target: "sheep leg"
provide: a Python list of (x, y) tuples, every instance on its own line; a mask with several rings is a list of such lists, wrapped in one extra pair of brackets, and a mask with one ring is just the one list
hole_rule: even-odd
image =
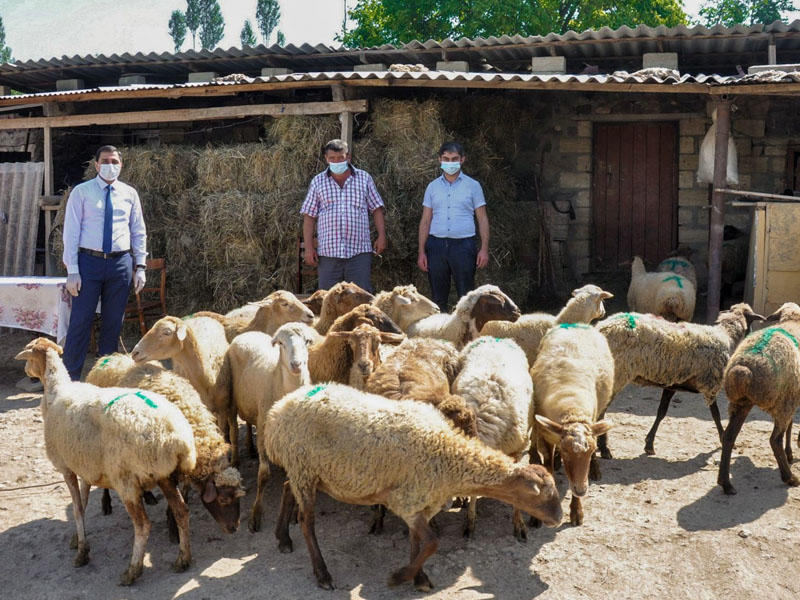
[(377, 535), (383, 532), (386, 507), (380, 504), (372, 505), (372, 514), (368, 533)]
[(524, 521), (521, 510), (515, 507), (513, 510), (513, 514), (512, 518), (514, 535), (517, 540), (521, 542), (527, 542), (527, 528)]
[(428, 524), (423, 514), (419, 513), (413, 517), (405, 520), (409, 528), (410, 533), (412, 558), (410, 564), (392, 573), (388, 582), (388, 586), (395, 586), (413, 579), (416, 588), (421, 591), (430, 591), (432, 585), (426, 574), (422, 570), (423, 563), (436, 551), (438, 544), (438, 539)]
[[(82, 478), (78, 478), (81, 500), (82, 507), (84, 515), (88, 504), (88, 499), (91, 486), (85, 482)], [(74, 550), (78, 548), (78, 536), (76, 532), (70, 539), (69, 547)]]
[(793, 424), (791, 420), (790, 420), (787, 427), (785, 437), (785, 451), (787, 459), (790, 464), (793, 462), (793, 454), (791, 446), (791, 442), (792, 426)]
[(247, 447), (248, 453), (251, 458), (257, 458), (258, 454), (254, 441), (253, 437), (254, 433), (252, 426), (249, 422), (246, 422), (245, 429), (246, 433), (246, 437)]
[(172, 567), (174, 572), (182, 572), (186, 570), (191, 563), (190, 535), (189, 530), (189, 513), (188, 508), (175, 484), (168, 477), (159, 481), (158, 484), (163, 492), (175, 519), (179, 533), (179, 541), (180, 545), (178, 557)]
[(77, 541), (76, 548), (78, 550), (73, 563), (75, 567), (80, 567), (86, 565), (89, 561), (89, 546), (86, 540), (85, 531), (84, 516), (85, 512), (80, 489), (77, 477), (75, 473), (71, 471), (65, 471), (64, 476), (65, 482), (70, 492), (73, 504), (73, 511), (76, 527)]
[(133, 523), (134, 531), (134, 542), (128, 569), (124, 572), (120, 580), (120, 585), (127, 586), (131, 585), (141, 575), (143, 568), (143, 560), (145, 549), (151, 526), (143, 505), (141, 497), (141, 492), (137, 490), (132, 494), (123, 495), (123, 498), (128, 497), (134, 498), (131, 500), (125, 500), (124, 504), (129, 515)]
[(672, 398), (675, 394), (675, 390), (663, 389), (656, 417), (651, 428), (646, 436), (645, 443), (645, 453), (648, 455), (654, 455), (654, 440), (659, 426), (661, 422), (666, 415)]
[(297, 501), (300, 514), (300, 526), (306, 541), (313, 568), (319, 587), (331, 590), (333, 589), (332, 579), (323, 558), (317, 542), (314, 525), (315, 518), (314, 511), (316, 490), (312, 489), (304, 494), (299, 498), (295, 497)]
[(473, 538), (475, 528), (477, 513), (477, 496), (471, 496), (468, 498), (467, 509), (463, 529), (463, 537), (469, 539)]
[(742, 405), (732, 405), (730, 409), (730, 413), (728, 425), (724, 432), (718, 477), (718, 484), (722, 486), (725, 494), (730, 495), (736, 494), (736, 491), (730, 482), (730, 464), (732, 449), (743, 424), (752, 406), (751, 404), (744, 404)]
[[(555, 447), (546, 442), (541, 443), (542, 450), (542, 462), (552, 476), (554, 473)], [(529, 519), (529, 526), (536, 528), (540, 528), (542, 524), (541, 520), (531, 515)]]
[(724, 435), (724, 429), (722, 425), (721, 420), (719, 409), (715, 399), (709, 404), (709, 408), (716, 427), (720, 441), (721, 443)]
[(590, 461), (589, 474), (588, 476), (590, 481), (599, 481), (602, 477), (598, 459), (597, 460), (596, 454), (592, 454)]
[(112, 509), (110, 493), (109, 489), (105, 488), (103, 491), (101, 502), (101, 511), (103, 515), (108, 515), (112, 514)]
[(576, 526), (582, 525), (584, 519), (584, 515), (583, 511), (581, 498), (572, 493), (572, 496), (570, 504), (570, 521), (571, 525)]
[(292, 541), (289, 535), (289, 524), (296, 505), (295, 499), (290, 487), (289, 480), (284, 482), (281, 498), (278, 518), (276, 524), (275, 531), (275, 535), (278, 540), (278, 548), (281, 553), (289, 553), (293, 551), (293, 546)]
[(781, 426), (776, 422), (774, 426), (773, 431), (770, 437), (770, 446), (772, 447), (773, 453), (778, 463), (782, 481), (790, 486), (796, 486), (800, 485), (800, 480), (796, 476), (792, 474), (789, 462), (785, 453), (783, 444), (786, 428)]
[[(180, 536), (178, 526), (172, 511), (172, 507), (168, 503), (166, 511), (166, 516), (169, 541), (174, 544), (180, 543)], [(186, 485), (182, 493), (184, 499), (188, 499)], [(177, 476), (173, 475), (171, 478), (173, 483), (177, 483)]]
[[(248, 526), (251, 532), (255, 532), (260, 531), (263, 509), (262, 507), (263, 493), (270, 475), (269, 462), (262, 442), (258, 447), (259, 466), (257, 480), (257, 492), (251, 510)], [(250, 440), (250, 426), (248, 424), (247, 429), (248, 440)]]
[(238, 415), (235, 402), (231, 401), (231, 406), (229, 408), (227, 421), (228, 427), (228, 433), (231, 450), (231, 464), (235, 467), (239, 468), (239, 450), (238, 419)]

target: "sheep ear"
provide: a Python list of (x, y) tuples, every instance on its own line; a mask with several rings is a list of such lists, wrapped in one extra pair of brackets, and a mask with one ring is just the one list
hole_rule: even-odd
[(392, 344), (399, 344), (403, 342), (406, 338), (405, 334), (397, 334), (385, 332), (381, 332), (380, 337), (381, 343)]
[(591, 428), (593, 436), (598, 436), (606, 433), (613, 427), (613, 423), (610, 419), (605, 419), (600, 421), (593, 424)]
[(21, 351), (15, 356), (15, 360), (28, 360), (31, 356), (32, 358), (33, 354), (32, 350), (26, 348)]
[(397, 296), (395, 299), (397, 303), (403, 305), (407, 305), (411, 304), (412, 301), (410, 299), (403, 296)]
[(781, 309), (778, 309), (778, 310), (774, 312), (765, 318), (763, 320), (767, 322), (772, 322), (779, 321), (781, 316)]
[(606, 291), (602, 291), (600, 294), (600, 298), (604, 300), (607, 299), (613, 298), (615, 296), (611, 293)]
[(748, 327), (755, 321), (764, 321), (768, 318), (753, 312), (749, 313), (745, 313), (745, 317)]
[(555, 434), (560, 436), (563, 431), (563, 426), (542, 415), (535, 415), (535, 419), (539, 425)]
[(182, 342), (185, 340), (187, 333), (187, 329), (185, 324), (181, 323), (176, 330), (176, 336), (178, 340)]
[(215, 501), (218, 495), (217, 489), (215, 484), (212, 478), (210, 478), (206, 481), (202, 497), (202, 501), (207, 504), (209, 504)]
[(280, 343), (278, 339), (276, 338), (272, 338), (271, 343), (272, 346), (278, 345)]

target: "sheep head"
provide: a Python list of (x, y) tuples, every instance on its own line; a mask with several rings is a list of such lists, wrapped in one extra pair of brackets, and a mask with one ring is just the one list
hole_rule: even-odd
[(371, 303), (375, 297), (370, 293), (351, 282), (340, 282), (333, 286), (326, 295), (322, 303), (321, 314), (331, 314), (338, 317), (347, 313), (361, 304)]
[(269, 319), (281, 325), (285, 323), (294, 322), (299, 322), (311, 325), (314, 319), (314, 313), (293, 294), (287, 291), (281, 290), (272, 293), (262, 300), (257, 302), (251, 303), (259, 307), (253, 319), (256, 322), (263, 320)]
[(588, 284), (573, 290), (572, 295), (574, 299), (569, 302), (580, 303), (585, 309), (585, 319), (579, 321), (589, 323), (595, 320), (605, 317), (606, 312), (603, 301), (608, 299), (613, 298), (613, 294), (604, 290), (598, 286), (592, 284)]
[(245, 493), (239, 471), (232, 467), (228, 467), (223, 470), (208, 477), (198, 485), (203, 504), (225, 533), (234, 533), (238, 529), (240, 521), (240, 499)]
[(357, 306), (344, 315), (338, 317), (331, 327), (329, 332), (346, 331), (350, 331), (360, 324), (365, 322), (371, 324), (380, 331), (398, 334), (403, 334), (402, 330), (394, 323), (391, 318), (378, 308), (369, 304), (362, 304)]
[(140, 340), (131, 351), (131, 358), (138, 363), (150, 360), (161, 360), (171, 358), (179, 353), (183, 348), (188, 329), (185, 321), (177, 317), (167, 315), (155, 323), (151, 328)]
[(381, 365), (379, 349), (381, 343), (390, 344), (400, 344), (405, 339), (405, 335), (381, 331), (366, 321), (356, 326), (352, 331), (332, 331), (328, 335), (346, 340), (350, 346), (353, 354), (353, 364), (358, 370), (360, 376), (365, 380)]
[(539, 519), (547, 526), (554, 527), (561, 523), (562, 515), (561, 500), (553, 476), (541, 465), (515, 463), (511, 468), (511, 472), (502, 482), (482, 491), (482, 495), (493, 497), (511, 504), (515, 507), (524, 511)]
[(15, 356), (15, 360), (26, 360), (25, 371), (28, 376), (42, 380), (46, 369), (46, 355), (48, 350), (52, 350), (56, 352), (58, 356), (63, 354), (62, 348), (52, 341), (42, 336), (31, 341)]
[(767, 318), (753, 311), (749, 304), (745, 303), (738, 303), (733, 305), (726, 311), (721, 312), (718, 318), (719, 323), (720, 318), (724, 318), (724, 313), (734, 314), (745, 319), (748, 330), (754, 321), (765, 321)]
[(496, 286), (490, 285), (484, 285), (466, 295), (459, 302), (456, 308), (457, 313), (463, 300), (467, 299), (467, 306), (471, 300), (472, 305), (468, 312), (470, 321), (474, 323), (476, 332), (480, 332), (486, 322), (493, 320), (497, 320), (514, 322), (521, 316), (521, 312), (514, 302)]
[(412, 324), (424, 318), (439, 312), (439, 307), (434, 302), (418, 292), (414, 285), (406, 285), (404, 286), (396, 286), (391, 293), (391, 303), (390, 314), (395, 318), (402, 329), (405, 330)]
[(319, 316), (321, 313), (322, 306), (324, 299), (327, 294), (327, 290), (320, 289), (315, 291), (311, 296), (303, 300), (302, 299), (302, 303), (311, 310), (314, 315)]
[(559, 436), (559, 446), (565, 471), (572, 493), (579, 497), (585, 495), (588, 488), (588, 479), (590, 464), (597, 448), (597, 436), (607, 432), (612, 426), (611, 420), (604, 420), (591, 424), (579, 421), (563, 424), (553, 421), (542, 415), (535, 415), (537, 424), (555, 435)]
[(800, 306), (793, 302), (785, 302), (780, 308), (770, 315), (766, 317), (766, 321), (771, 322), (800, 321)]
[(308, 372), (308, 349), (314, 342), (316, 338), (315, 332), (309, 327), (301, 323), (288, 323), (281, 326), (275, 333), (272, 339), (272, 344), (279, 347), (281, 365), (285, 371), (295, 376), (300, 376), (300, 385), (310, 383)]

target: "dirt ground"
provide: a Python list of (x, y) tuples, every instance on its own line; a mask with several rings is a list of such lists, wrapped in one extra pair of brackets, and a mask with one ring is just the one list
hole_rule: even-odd
[[(767, 440), (773, 424), (766, 414), (754, 410), (742, 431), (734, 451), (731, 476), (740, 494), (726, 498), (716, 484), (720, 448), (710, 416), (699, 395), (679, 394), (660, 430), (654, 458), (643, 454), (643, 439), (653, 420), (659, 395), (657, 390), (629, 387), (612, 405), (609, 415), (616, 425), (609, 437), (615, 459), (601, 461), (602, 481), (591, 485), (585, 501), (585, 525), (531, 530), (527, 544), (513, 539), (510, 507), (488, 499), (479, 501), (476, 538), (466, 541), (461, 535), (462, 514), (453, 509), (437, 517), (441, 532), (439, 551), (425, 564), (435, 588), (429, 598), (559, 598), (800, 598), (798, 535), (800, 528), (800, 489), (783, 486)], [(131, 589), (116, 586), (131, 551), (133, 526), (116, 497), (112, 516), (100, 515), (100, 490), (92, 490), (86, 530), (91, 545), (90, 564), (78, 570), (72, 566), (73, 552), (68, 546), (74, 527), (68, 489), (44, 455), (40, 395), (22, 392), (13, 385), (22, 375), (22, 365), (11, 359), (32, 335), (17, 331), (0, 337), (0, 565), (0, 595), (5, 598), (57, 599), (266, 598), (421, 598), (410, 584), (391, 589), (385, 584), (390, 572), (408, 561), (409, 546), (404, 525), (394, 517), (388, 519), (382, 536), (367, 535), (369, 508), (341, 504), (323, 496), (318, 502), (317, 534), (336, 588), (333, 592), (317, 589), (301, 532), (293, 525), (294, 554), (279, 554), (272, 530), (282, 472), (274, 473), (265, 502), (265, 525), (260, 533), (250, 534), (245, 519), (254, 495), (255, 460), (244, 460), (243, 472), (249, 491), (242, 503), (243, 523), (237, 534), (224, 535), (194, 495), (190, 501), (193, 563), (188, 571), (176, 575), (169, 568), (178, 551), (167, 539), (163, 501), (147, 509), (153, 524), (143, 575)], [(562, 493), (567, 489), (561, 472), (556, 476)], [(720, 398), (721, 412), (727, 415), (727, 402)]]

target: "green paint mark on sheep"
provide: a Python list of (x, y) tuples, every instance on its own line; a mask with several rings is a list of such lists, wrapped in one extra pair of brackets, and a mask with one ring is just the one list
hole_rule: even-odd
[(109, 363), (111, 359), (109, 358), (105, 358), (100, 364), (98, 368), (104, 368)]
[(586, 324), (576, 323), (562, 323), (564, 324), (559, 324), (558, 328), (565, 329), (591, 329), (591, 326)]
[(666, 282), (671, 280), (675, 280), (679, 288), (683, 288), (682, 278), (676, 275), (673, 275), (662, 280), (662, 282)]
[(138, 390), (136, 393), (127, 392), (118, 396), (113, 399), (104, 407), (103, 412), (107, 412), (113, 404), (114, 404), (119, 400), (127, 396), (135, 396), (145, 401), (147, 405), (154, 409), (158, 407), (156, 403), (150, 398)]
[(779, 327), (771, 327), (751, 335), (761, 337), (747, 352), (753, 354), (763, 354), (772, 338), (776, 334), (781, 334), (788, 338), (798, 349), (800, 346), (796, 337), (784, 329)]
[(669, 270), (673, 270), (678, 266), (683, 267), (687, 267), (691, 266), (685, 261), (677, 259), (667, 259), (660, 263), (659, 267), (664, 266), (669, 266)]
[(195, 313), (191, 313), (181, 318), (181, 320), (186, 320), (190, 319), (194, 317)]
[(322, 390), (327, 386), (323, 385), (318, 385), (313, 388), (307, 392), (306, 397), (310, 398)]
[(636, 318), (633, 314), (629, 313), (621, 313), (614, 318), (625, 319), (627, 320), (627, 327), (630, 329), (636, 329)]

